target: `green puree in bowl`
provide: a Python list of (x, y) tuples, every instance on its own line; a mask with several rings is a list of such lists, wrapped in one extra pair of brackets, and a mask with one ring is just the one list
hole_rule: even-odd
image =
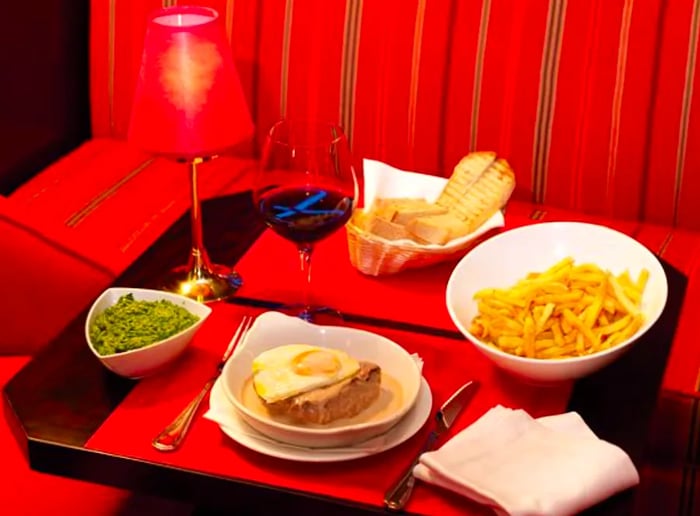
[(189, 327), (199, 320), (199, 317), (168, 300), (146, 301), (135, 300), (132, 293), (120, 297), (116, 304), (108, 308), (97, 316), (90, 328), (90, 337), (94, 348), (101, 355), (109, 355), (137, 349), (167, 338)]

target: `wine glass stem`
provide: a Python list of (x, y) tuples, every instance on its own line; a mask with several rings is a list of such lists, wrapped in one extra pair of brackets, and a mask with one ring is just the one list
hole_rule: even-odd
[(310, 299), (311, 297), (311, 261), (313, 246), (307, 243), (299, 245), (298, 249), (303, 280), (304, 284), (302, 297), (303, 309), (300, 315), (302, 319), (310, 320), (312, 311)]

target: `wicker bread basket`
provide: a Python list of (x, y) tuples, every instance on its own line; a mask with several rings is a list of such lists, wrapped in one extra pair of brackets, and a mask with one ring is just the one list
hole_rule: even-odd
[(388, 241), (364, 230), (356, 223), (359, 210), (358, 209), (346, 225), (350, 263), (363, 274), (374, 276), (394, 274), (409, 269), (424, 267), (446, 261), (459, 259), (471, 248), (504, 225), (501, 211), (491, 219), (474, 234), (473, 238), (463, 239), (442, 246), (432, 245), (423, 246), (406, 240)]
[[(502, 211), (497, 212), (472, 233), (455, 239), (443, 245), (431, 244), (423, 245), (410, 240), (387, 240), (363, 229), (362, 219), (365, 214), (364, 209), (358, 207), (346, 225), (350, 261), (352, 265), (362, 273), (373, 276), (393, 274), (409, 269), (424, 267), (441, 262), (458, 259), (487, 236), (505, 225)], [(364, 184), (365, 206), (371, 206), (374, 198), (409, 197), (421, 197), (431, 202), (435, 200), (448, 182), (447, 178), (400, 170), (379, 161), (364, 159)]]

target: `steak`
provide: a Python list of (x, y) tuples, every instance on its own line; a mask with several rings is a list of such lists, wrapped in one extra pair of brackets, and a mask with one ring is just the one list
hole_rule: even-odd
[(286, 417), (297, 423), (314, 424), (327, 424), (338, 419), (354, 417), (371, 405), (380, 396), (381, 368), (372, 362), (361, 361), (359, 371), (353, 376), (332, 385), (316, 389), (272, 403), (262, 401), (272, 415)]

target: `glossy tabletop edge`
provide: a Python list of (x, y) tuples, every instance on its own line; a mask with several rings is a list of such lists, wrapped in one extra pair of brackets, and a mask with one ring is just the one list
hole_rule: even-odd
[[(289, 505), (305, 497), (305, 503), (319, 503), (319, 507), (333, 506), (337, 515), (343, 506), (349, 513), (376, 512), (378, 508), (347, 504), (341, 501), (261, 486), (259, 490), (250, 490), (253, 485), (209, 476), (85, 450), (83, 445), (134, 386), (135, 382), (107, 374), (84, 346), (74, 344), (82, 341), (85, 310), (62, 334), (45, 348), (6, 385), (4, 395), (5, 408), (17, 424), (19, 441), (24, 438), (30, 465), (37, 470), (198, 502), (213, 499), (215, 487), (239, 485), (249, 497), (278, 495)], [(250, 196), (248, 192), (204, 202), (202, 207), (205, 224), (205, 242), (213, 261), (235, 264), (263, 230), (263, 226), (255, 222)], [(179, 264), (189, 252), (189, 215), (185, 214), (141, 257), (116, 281), (115, 285), (148, 285), (155, 272)], [(681, 447), (685, 457), (694, 457), (693, 461), (676, 464), (683, 470), (696, 467), (697, 459), (690, 448), (697, 449), (691, 436), (697, 436), (697, 400), (689, 396), (687, 404), (674, 404), (687, 422), (688, 440)], [(346, 320), (460, 339), (461, 334), (429, 327), (348, 314)], [(603, 388), (610, 379), (596, 377), (591, 381), (578, 382), (572, 396), (571, 409), (589, 409), (577, 405), (577, 399), (586, 399), (586, 393)], [(68, 397), (72, 400), (70, 426), (66, 427), (64, 417), (50, 425), (46, 416), (54, 402)], [(597, 514), (623, 514), (633, 501), (629, 492), (612, 499), (593, 510)], [(695, 476), (685, 474), (680, 483), (680, 493), (669, 495), (679, 500), (697, 490)], [(673, 393), (662, 392), (658, 405), (652, 402), (650, 410), (655, 410), (651, 426), (658, 425), (658, 413), (664, 410), (665, 399), (680, 399)], [(642, 439), (636, 460), (643, 469), (654, 452), (646, 449), (646, 439)], [(602, 414), (601, 419), (591, 425), (601, 437), (607, 438), (606, 432), (616, 432), (615, 426), (605, 429), (606, 416)], [(274, 308), (274, 302), (267, 307), (264, 300), (238, 298), (231, 302)], [(671, 278), (685, 291), (684, 277), (676, 271), (667, 268)], [(678, 505), (677, 514), (692, 514), (692, 502)], [(105, 387), (84, 392), (85, 380)], [(66, 377), (66, 370), (80, 371), (79, 375)], [(197, 486), (197, 492), (190, 491), (186, 486)], [(656, 391), (645, 395), (656, 399)], [(625, 391), (620, 393), (623, 397), (631, 394)], [(675, 302), (682, 304), (682, 295)], [(52, 389), (40, 389), (42, 385)]]

